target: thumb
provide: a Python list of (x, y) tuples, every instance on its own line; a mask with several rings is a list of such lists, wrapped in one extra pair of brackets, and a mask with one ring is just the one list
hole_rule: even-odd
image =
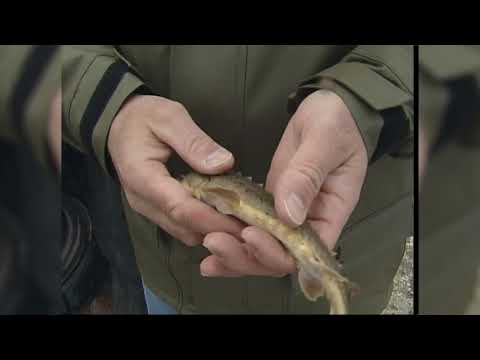
[(282, 221), (291, 226), (299, 226), (305, 221), (308, 211), (313, 201), (316, 197), (329, 172), (336, 168), (340, 163), (336, 154), (328, 148), (328, 142), (319, 142), (312, 139), (303, 142), (298, 149), (289, 162), (286, 169), (280, 175), (274, 189), (275, 207), (278, 215)]
[(217, 174), (229, 169), (233, 166), (234, 160), (233, 155), (227, 150), (218, 144), (212, 139), (201, 129), (196, 124), (185, 109), (181, 108), (175, 112), (174, 121), (170, 121), (155, 129), (155, 134), (166, 143), (189, 165), (197, 171), (206, 174)]

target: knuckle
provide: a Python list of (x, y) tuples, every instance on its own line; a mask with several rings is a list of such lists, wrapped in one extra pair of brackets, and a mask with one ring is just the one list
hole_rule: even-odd
[(185, 112), (185, 108), (180, 102), (169, 100), (167, 100), (164, 104), (162, 108), (165, 114), (173, 116), (180, 114), (182, 114)]
[(183, 207), (181, 203), (175, 202), (167, 202), (164, 210), (165, 214), (176, 223), (183, 223), (185, 219), (185, 212)]
[(168, 104), (169, 104), (169, 109), (174, 113), (185, 112), (185, 108), (180, 102), (176, 101), (174, 101), (170, 100)]
[(311, 163), (305, 162), (296, 166), (296, 170), (302, 181), (308, 188), (308, 189), (312, 194), (316, 194), (319, 190), (326, 176), (325, 172), (320, 168)]
[(188, 154), (195, 154), (202, 153), (208, 147), (210, 142), (209, 140), (204, 134), (200, 133), (196, 133), (189, 137), (184, 141), (186, 141), (185, 148)]
[(195, 238), (187, 236), (183, 238), (183, 242), (186, 246), (191, 247), (196, 247), (194, 246), (198, 245), (198, 241)]
[(194, 224), (193, 219), (195, 218), (191, 212), (188, 205), (183, 202), (168, 202), (164, 209), (166, 216), (174, 222), (179, 225), (180, 225), (186, 229), (192, 229)]
[(173, 101), (170, 101), (166, 109), (169, 118), (173, 119), (177, 118), (181, 116), (186, 116), (187, 112), (185, 108), (181, 103)]
[(165, 100), (160, 104), (162, 105), (157, 107), (157, 114), (166, 122), (174, 122), (179, 116), (183, 116), (187, 113), (185, 107), (180, 103), (175, 101)]

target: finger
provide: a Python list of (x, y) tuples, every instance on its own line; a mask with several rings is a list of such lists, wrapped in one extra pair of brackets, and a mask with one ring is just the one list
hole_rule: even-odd
[(310, 212), (315, 213), (315, 215), (309, 215), (310, 224), (323, 242), (331, 249), (333, 249), (342, 231), (348, 217), (347, 212), (344, 206), (340, 201), (337, 196), (327, 193), (321, 192), (315, 201)]
[(315, 229), (320, 236), (330, 248), (334, 247), (343, 229), (355, 207), (358, 202), (363, 181), (358, 175), (350, 174), (357, 172), (354, 169), (348, 170), (341, 167), (329, 175), (324, 184), (321, 191), (313, 202), (309, 212), (309, 219), (311, 219)]
[(182, 105), (170, 101), (164, 109), (160, 109), (160, 116), (164, 121), (158, 123), (154, 123), (153, 130), (156, 135), (163, 141), (173, 148), (178, 155), (195, 170), (201, 173), (210, 174), (215, 174), (223, 172), (229, 169), (233, 166), (234, 160), (233, 155), (227, 150), (218, 144), (196, 125)]
[(291, 273), (296, 271), (296, 265), (293, 258), (282, 246), (277, 239), (268, 233), (257, 227), (246, 227), (242, 232), (242, 237), (246, 242), (252, 246), (254, 255), (258, 261), (260, 263), (273, 271), (280, 273)]
[(132, 190), (137, 196), (137, 203), (129, 203), (134, 209), (151, 219), (156, 219), (161, 218), (164, 214), (177, 225), (184, 227), (196, 233), (206, 234), (211, 232), (220, 231), (239, 235), (244, 226), (239, 221), (218, 212), (211, 207), (194, 198), (179, 182), (171, 177), (162, 163), (158, 161), (151, 161), (148, 166), (144, 166), (141, 171), (133, 174), (135, 184), (143, 184), (143, 187), (134, 186)]
[(329, 144), (329, 141), (319, 141), (312, 135), (304, 138), (297, 151), (279, 177), (274, 188), (275, 207), (280, 219), (291, 226), (297, 226), (302, 224), (305, 220), (307, 212), (313, 200), (318, 193), (329, 172), (340, 165), (341, 161), (336, 153)]
[(204, 235), (202, 234), (191, 231), (185, 227), (180, 226), (176, 224), (165, 215), (165, 213), (152, 211), (142, 199), (138, 200), (135, 199), (136, 195), (127, 192), (126, 195), (128, 202), (136, 204), (134, 210), (146, 217), (157, 225), (174, 238), (182, 242), (188, 246), (195, 246), (202, 243)]
[(200, 265), (200, 271), (202, 276), (209, 277), (240, 277), (245, 275), (234, 271), (226, 267), (219, 258), (218, 256), (214, 255), (210, 255), (203, 260)]
[(269, 170), (267, 176), (265, 185), (265, 189), (270, 192), (273, 192), (274, 188), (279, 176), (285, 169), (287, 165), (295, 153), (297, 148), (299, 144), (298, 142), (299, 136), (296, 132), (294, 128), (294, 124), (291, 120), (288, 125), (284, 132), (277, 148), (272, 159)]
[(233, 271), (247, 275), (269, 276), (278, 275), (278, 273), (267, 268), (258, 262), (255, 257), (252, 256), (247, 249), (237, 238), (225, 233), (211, 233), (206, 236), (203, 245), (213, 254), (219, 257), (224, 266)]

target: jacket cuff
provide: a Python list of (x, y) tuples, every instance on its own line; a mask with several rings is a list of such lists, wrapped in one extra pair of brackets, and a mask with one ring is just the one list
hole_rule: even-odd
[(81, 141), (79, 146), (86, 152), (94, 156), (105, 171), (112, 175), (112, 168), (109, 160), (107, 148), (107, 140), (111, 124), (117, 113), (127, 98), (145, 85), (140, 79), (129, 71), (128, 65), (121, 61), (116, 61), (109, 57), (97, 57), (84, 73), (72, 99), (66, 120), (75, 138)]
[(332, 91), (342, 98), (352, 115), (357, 125), (365, 145), (370, 162), (374, 162), (383, 155), (400, 149), (402, 145), (409, 147), (407, 152), (404, 147), (401, 152), (413, 153), (413, 96), (394, 85), (381, 76), (358, 63), (340, 63), (331, 68), (327, 69), (302, 83), (294, 94), (290, 95), (288, 112), (294, 112), (304, 98), (316, 90), (323, 89)]

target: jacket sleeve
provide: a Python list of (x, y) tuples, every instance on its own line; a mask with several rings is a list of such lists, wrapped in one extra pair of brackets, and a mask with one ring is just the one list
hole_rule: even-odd
[(480, 45), (420, 45), (419, 50), (419, 117), (420, 125), (424, 131), (427, 141), (434, 149), (438, 149), (441, 145), (455, 137), (467, 145), (480, 145)]
[(0, 138), (4, 141), (28, 146), (36, 159), (45, 167), (51, 169), (52, 161), (48, 140), (50, 111), (54, 97), (61, 87), (61, 56), (58, 45), (2, 45), (0, 49)]
[(413, 156), (413, 132), (414, 72), (413, 46), (393, 45), (358, 45), (338, 63), (314, 75), (302, 82), (289, 99), (289, 112), (293, 113), (306, 96), (318, 89), (327, 89), (335, 92), (341, 97), (349, 109), (356, 122), (365, 144), (370, 161), (373, 162), (386, 153)]
[(63, 64), (62, 75), (62, 102), (63, 140), (83, 152), (95, 157), (104, 170), (112, 174), (107, 148), (107, 137), (112, 122), (119, 109), (129, 96), (140, 91), (148, 93), (142, 81), (122, 58), (113, 45), (86, 45), (84, 46), (62, 46), (62, 57)]

